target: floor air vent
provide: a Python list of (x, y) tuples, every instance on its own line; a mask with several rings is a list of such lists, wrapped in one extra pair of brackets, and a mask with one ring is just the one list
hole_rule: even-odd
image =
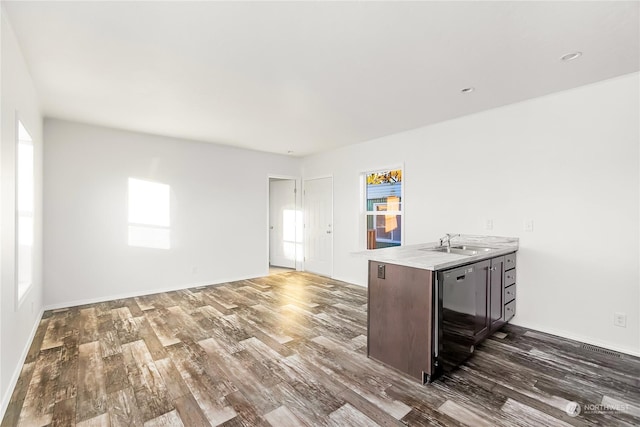
[(590, 351), (599, 353), (610, 357), (619, 358), (621, 357), (621, 354), (613, 351), (598, 347), (586, 344), (582, 344), (582, 348)]

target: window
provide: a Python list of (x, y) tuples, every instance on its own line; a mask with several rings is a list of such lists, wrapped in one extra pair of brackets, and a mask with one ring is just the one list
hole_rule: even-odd
[(394, 246), (400, 246), (402, 242), (402, 169), (366, 172), (366, 213), (367, 235), (367, 249), (373, 249)]
[(128, 234), (128, 246), (153, 248), (158, 249), (170, 249), (170, 185), (129, 178), (128, 183), (128, 219), (129, 223)]
[(16, 195), (17, 217), (17, 249), (16, 254), (17, 264), (18, 302), (24, 296), (32, 284), (33, 270), (34, 219), (34, 147), (32, 139), (22, 123), (18, 120), (18, 137), (16, 153)]

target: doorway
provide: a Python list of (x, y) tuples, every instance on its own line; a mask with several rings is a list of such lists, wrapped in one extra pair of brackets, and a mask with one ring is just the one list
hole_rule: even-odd
[(300, 215), (296, 207), (297, 186), (295, 179), (283, 178), (269, 178), (269, 271), (280, 272), (284, 269), (296, 270), (296, 260), (301, 257), (301, 242), (302, 234), (299, 230)]
[(333, 267), (333, 180), (331, 176), (324, 178), (304, 180), (304, 231), (305, 253), (304, 270), (331, 278)]

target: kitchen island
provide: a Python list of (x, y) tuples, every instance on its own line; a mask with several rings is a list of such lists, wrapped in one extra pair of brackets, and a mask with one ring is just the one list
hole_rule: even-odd
[(449, 241), (388, 248), (362, 252), (369, 260), (368, 313), (368, 356), (396, 369), (423, 383), (432, 381), (444, 372), (455, 368), (474, 352), (475, 347), (510, 320), (515, 313), (516, 267), (516, 254), (519, 239), (493, 236), (453, 235)]

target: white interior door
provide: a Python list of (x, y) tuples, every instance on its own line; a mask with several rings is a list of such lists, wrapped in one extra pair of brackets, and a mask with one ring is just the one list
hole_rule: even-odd
[(297, 240), (296, 237), (296, 208), (295, 204), (296, 194), (295, 180), (285, 179), (271, 179), (269, 183), (269, 200), (270, 212), (269, 219), (270, 225), (269, 240), (270, 238), (269, 265), (295, 269)]
[(327, 276), (332, 276), (333, 223), (333, 200), (332, 177), (309, 180), (305, 180), (304, 185), (305, 260), (304, 265), (305, 271)]

